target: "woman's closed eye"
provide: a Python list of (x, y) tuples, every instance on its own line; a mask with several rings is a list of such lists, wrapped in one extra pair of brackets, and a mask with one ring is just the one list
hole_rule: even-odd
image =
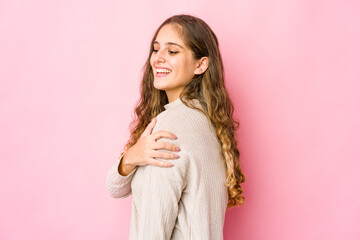
[[(168, 51), (170, 55), (171, 53), (173, 55), (178, 53), (178, 51)], [(153, 49), (153, 52), (157, 53), (159, 50)]]

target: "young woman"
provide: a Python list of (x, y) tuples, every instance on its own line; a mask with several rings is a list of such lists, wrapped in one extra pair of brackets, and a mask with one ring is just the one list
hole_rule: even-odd
[(133, 122), (131, 136), (123, 153), (107, 174), (106, 185), (111, 197), (124, 198), (132, 194), (132, 211), (130, 239), (217, 239), (223, 239), (223, 228), (226, 209), (242, 204), (244, 199), (240, 185), (245, 179), (239, 164), (239, 153), (234, 133), (239, 124), (233, 120), (233, 107), (224, 84), (222, 59), (219, 50), (217, 37), (204, 21), (196, 17), (188, 15), (176, 15), (166, 20), (157, 30), (151, 42), (149, 55), (144, 68), (144, 73), (141, 85), (141, 97), (135, 110), (137, 117)]

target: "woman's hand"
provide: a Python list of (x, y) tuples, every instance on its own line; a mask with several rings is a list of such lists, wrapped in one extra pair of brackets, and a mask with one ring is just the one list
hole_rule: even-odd
[(154, 158), (172, 159), (176, 159), (180, 157), (176, 154), (156, 150), (161, 149), (172, 151), (180, 151), (180, 148), (172, 143), (157, 141), (159, 139), (163, 137), (171, 139), (178, 139), (175, 135), (170, 132), (161, 130), (154, 133), (152, 131), (156, 123), (156, 118), (153, 118), (151, 122), (148, 125), (135, 145), (128, 149), (123, 157), (124, 165), (126, 165), (134, 167), (140, 165), (147, 165), (149, 164), (161, 167), (172, 167), (173, 164), (163, 161), (157, 160)]

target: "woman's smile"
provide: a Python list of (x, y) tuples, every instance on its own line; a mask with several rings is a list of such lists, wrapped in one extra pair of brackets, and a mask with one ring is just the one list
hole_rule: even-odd
[(164, 77), (170, 74), (171, 72), (171, 70), (167, 68), (157, 67), (155, 67), (155, 77)]

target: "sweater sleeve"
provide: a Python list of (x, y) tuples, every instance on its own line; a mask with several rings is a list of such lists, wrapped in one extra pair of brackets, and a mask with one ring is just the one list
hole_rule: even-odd
[(188, 163), (188, 159), (185, 154), (180, 152), (180, 158), (176, 160), (165, 160), (174, 164), (174, 166), (169, 168), (158, 167), (153, 165), (148, 165), (144, 167), (145, 178), (143, 183), (144, 185), (141, 195), (142, 199), (142, 203), (140, 215), (138, 220), (139, 232), (139, 239), (149, 239), (166, 240), (170, 239), (177, 219), (179, 206), (178, 205), (186, 185)]
[(116, 198), (125, 198), (131, 194), (131, 181), (138, 167), (139, 166), (136, 167), (126, 176), (121, 175), (118, 171), (118, 168), (123, 158), (122, 156), (118, 161), (116, 161), (109, 171), (106, 177), (106, 187), (111, 197)]

